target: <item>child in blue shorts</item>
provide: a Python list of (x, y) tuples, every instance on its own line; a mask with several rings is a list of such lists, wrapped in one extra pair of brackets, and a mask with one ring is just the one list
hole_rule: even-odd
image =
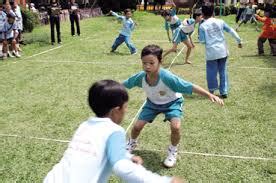
[(187, 50), (185, 59), (184, 64), (191, 64), (191, 62), (189, 60), (190, 54), (193, 47), (190, 41), (187, 36), (183, 31), (181, 28), (181, 20), (177, 17), (175, 8), (174, 8), (170, 10), (166, 10), (161, 13), (161, 15), (165, 20), (165, 28), (167, 31), (167, 33), (169, 41), (171, 41), (171, 39), (169, 33), (169, 28), (171, 28), (172, 32), (172, 41), (173, 45), (172, 48), (165, 52), (163, 58), (172, 52), (176, 52), (178, 44), (182, 42), (187, 46)]
[(132, 13), (130, 9), (128, 9), (124, 10), (124, 16), (120, 16), (116, 13), (112, 11), (109, 12), (119, 20), (122, 21), (123, 25), (122, 30), (121, 30), (119, 35), (116, 39), (112, 46), (111, 52), (114, 52), (117, 48), (119, 46), (124, 42), (125, 42), (131, 53), (132, 54), (136, 54), (137, 52), (137, 50), (133, 44), (132, 45), (131, 38), (131, 34), (135, 27), (135, 23), (134, 22), (131, 18), (132, 17)]
[(124, 86), (116, 81), (110, 80), (102, 80), (93, 84), (89, 90), (88, 103), (96, 115), (96, 117), (91, 117), (79, 126), (69, 144), (68, 147), (59, 163), (54, 166), (52, 170), (48, 173), (43, 182), (46, 183), (107, 183), (112, 171), (124, 181), (130, 183), (135, 182), (152, 183), (150, 182), (167, 183), (182, 183), (181, 178), (163, 176), (153, 173), (147, 170), (141, 165), (143, 161), (140, 157), (131, 155), (126, 151), (125, 144), (125, 131), (120, 125), (127, 110), (128, 94)]
[(170, 168), (176, 164), (177, 152), (177, 146), (180, 140), (180, 130), (181, 122), (180, 120), (183, 115), (182, 108), (184, 101), (182, 94), (191, 94), (194, 92), (207, 97), (213, 102), (223, 105), (223, 100), (200, 87), (184, 80), (173, 74), (167, 70), (161, 68), (162, 54), (163, 50), (157, 45), (147, 45), (142, 51), (141, 56), (143, 68), (144, 71), (142, 71), (123, 82), (125, 87), (130, 89), (136, 86), (143, 88), (147, 96), (147, 100), (131, 132), (131, 137), (127, 144), (127, 149), (131, 152), (137, 145), (137, 138), (145, 125), (152, 122), (158, 114), (163, 113), (165, 116), (165, 120), (170, 121), (171, 135), (171, 144), (168, 149), (168, 155), (164, 162), (165, 166)]

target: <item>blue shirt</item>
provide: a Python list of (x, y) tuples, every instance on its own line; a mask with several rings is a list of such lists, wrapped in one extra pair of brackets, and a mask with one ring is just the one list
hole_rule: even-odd
[(0, 17), (0, 32), (3, 32), (4, 25), (6, 21), (6, 13), (2, 11), (1, 10)]
[(135, 87), (135, 86), (143, 88), (145, 92), (148, 99), (153, 103), (159, 105), (167, 104), (168, 103), (174, 101), (179, 98), (182, 97), (182, 93), (188, 94), (192, 94), (192, 91), (193, 87), (192, 83), (186, 81), (173, 74), (169, 71), (161, 68), (159, 72), (159, 77), (157, 83), (153, 86), (148, 84), (146, 80), (146, 72), (142, 71), (128, 79), (123, 83), (125, 87), (129, 89)]
[(6, 34), (6, 39), (14, 38), (14, 30), (17, 30), (17, 27), (15, 22), (12, 24), (7, 23), (9, 22), (5, 22), (3, 30), (3, 40), (5, 38), (4, 34), (5, 36)]
[(123, 25), (122, 30), (121, 28), (120, 34), (121, 34), (128, 37), (132, 35), (131, 34), (135, 27), (135, 25), (132, 19), (131, 18), (127, 18), (124, 16), (120, 16), (116, 13), (115, 12), (111, 12), (113, 16), (114, 16), (118, 17), (116, 18), (122, 21)]
[(214, 18), (209, 18), (204, 21), (204, 22), (200, 24), (199, 31), (199, 41), (204, 44), (205, 44), (206, 54), (206, 60), (214, 60), (222, 58), (228, 56), (228, 51), (224, 34), (224, 31), (228, 32), (230, 35), (236, 39), (237, 43), (241, 43), (241, 40), (238, 34), (222, 20)]

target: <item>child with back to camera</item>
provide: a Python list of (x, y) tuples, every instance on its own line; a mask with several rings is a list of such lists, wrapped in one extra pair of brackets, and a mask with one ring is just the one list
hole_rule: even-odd
[(140, 157), (129, 154), (126, 150), (125, 143), (125, 131), (120, 125), (127, 110), (128, 94), (123, 85), (113, 80), (102, 80), (93, 84), (89, 90), (89, 94), (88, 99), (89, 105), (96, 115), (96, 117), (92, 117), (90, 118), (79, 126), (69, 144), (68, 147), (59, 163), (54, 166), (44, 179), (44, 183), (107, 183), (112, 171), (124, 181), (131, 183), (151, 183), (155, 182), (162, 183), (182, 183), (181, 178), (163, 176), (153, 173), (147, 170), (141, 165), (143, 161)]
[[(239, 36), (234, 29), (228, 26), (223, 20), (219, 19), (213, 17), (214, 9), (214, 4), (207, 4), (202, 7), (202, 12), (204, 20), (199, 27), (199, 42), (205, 44), (206, 60), (206, 75), (209, 92), (214, 93), (218, 89), (222, 98), (228, 98), (229, 86), (227, 68), (227, 63), (228, 51), (224, 31), (229, 33), (235, 39), (240, 49), (242, 47), (241, 40)], [(220, 83), (218, 84), (217, 76), (218, 72), (219, 74)]]
[(168, 155), (164, 162), (164, 165), (169, 168), (175, 166), (177, 158), (177, 146), (180, 141), (180, 137), (181, 117), (183, 116), (182, 107), (184, 100), (181, 94), (192, 94), (193, 92), (209, 98), (213, 102), (223, 105), (223, 100), (207, 91), (199, 86), (186, 81), (166, 70), (161, 68), (162, 60), (162, 54), (163, 50), (158, 45), (149, 45), (144, 47), (141, 54), (141, 58), (143, 67), (143, 71), (136, 74), (125, 81), (124, 82), (125, 87), (130, 89), (137, 86), (143, 88), (147, 96), (147, 100), (137, 120), (132, 129), (130, 138), (127, 144), (127, 150), (132, 151), (137, 147), (137, 139), (140, 133), (146, 124), (152, 123), (156, 116), (162, 112), (165, 116), (165, 120), (170, 121), (171, 135), (171, 144), (168, 148)]

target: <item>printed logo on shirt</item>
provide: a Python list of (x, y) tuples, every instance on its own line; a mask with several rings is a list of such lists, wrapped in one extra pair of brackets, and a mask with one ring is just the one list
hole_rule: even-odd
[(216, 23), (212, 23), (211, 26), (213, 26), (209, 29), (207, 29), (207, 32), (209, 36), (217, 35), (215, 34), (219, 32), (220, 32), (220, 28), (219, 27)]
[(166, 92), (164, 91), (159, 91), (159, 95), (161, 96), (165, 96), (166, 94)]

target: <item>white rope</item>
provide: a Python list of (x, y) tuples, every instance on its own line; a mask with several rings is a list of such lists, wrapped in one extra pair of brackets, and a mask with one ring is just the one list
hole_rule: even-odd
[[(213, 157), (229, 158), (234, 159), (252, 160), (256, 160), (271, 161), (276, 161), (276, 159), (271, 158), (257, 157), (244, 156), (228, 155), (219, 154), (203, 153), (194, 152), (184, 151), (178, 151), (179, 154), (185, 154), (202, 156)], [(48, 141), (64, 143), (68, 143), (71, 141), (67, 140), (64, 140), (48, 138), (44, 138), (29, 136), (30, 137), (17, 135), (7, 134), (0, 134), (0, 136), (5, 137), (13, 137), (22, 139), (25, 138), (39, 140), (44, 141)], [(142, 150), (148, 151), (163, 152), (167, 152), (165, 151), (153, 149), (136, 149), (142, 151), (144, 151)]]

